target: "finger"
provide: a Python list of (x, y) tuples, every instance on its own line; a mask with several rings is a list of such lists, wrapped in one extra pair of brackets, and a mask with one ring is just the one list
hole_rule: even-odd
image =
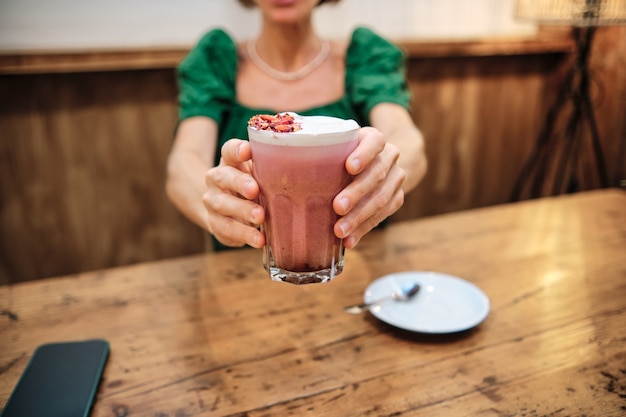
[(399, 209), (402, 205), (404, 201), (404, 193), (400, 190), (393, 198), (390, 203), (388, 214), (384, 215), (382, 213), (378, 213), (359, 225), (355, 230), (344, 239), (344, 246), (349, 249), (354, 248), (365, 234), (369, 232), (377, 226), (384, 220)]
[(212, 194), (208, 191), (203, 197), (203, 202), (209, 213), (208, 230), (221, 242), (230, 246), (242, 246), (244, 243), (254, 247), (262, 247), (264, 244), (263, 234), (257, 230), (264, 219), (264, 209), (256, 203), (225, 193)]
[(218, 241), (227, 246), (236, 247), (240, 247), (246, 245), (256, 248), (262, 248), (265, 244), (265, 237), (257, 228), (243, 224), (232, 218), (220, 216), (215, 216), (211, 221), (209, 230)]
[(250, 142), (238, 139), (230, 139), (222, 145), (220, 156), (221, 154), (220, 165), (230, 165), (249, 172), (249, 162), (251, 158)]
[(221, 165), (208, 170), (205, 179), (206, 184), (209, 189), (215, 187), (222, 191), (241, 196), (249, 200), (257, 200), (259, 193), (259, 186), (255, 179), (248, 173), (242, 171), (235, 167), (226, 165)]
[(346, 160), (346, 170), (352, 175), (358, 175), (365, 167), (369, 165), (384, 148), (386, 143), (381, 132), (371, 127), (365, 127), (360, 130), (359, 135), (359, 143), (356, 149), (350, 154)]
[(239, 222), (256, 227), (262, 224), (265, 215), (262, 206), (252, 201), (246, 200), (236, 196), (226, 193), (213, 193), (207, 192), (203, 197), (203, 203), (211, 215), (218, 215), (238, 220)]
[(368, 166), (364, 169), (362, 173), (356, 176), (353, 181), (338, 194), (333, 201), (333, 207), (336, 213), (340, 215), (348, 214), (356, 204), (386, 181), (390, 171), (394, 168), (399, 155), (398, 149), (393, 145), (387, 144)]
[(337, 236), (341, 238), (346, 238), (352, 236), (356, 237), (358, 241), (361, 237), (379, 224), (383, 220), (397, 211), (402, 205), (404, 201), (404, 194), (401, 187), (405, 177), (404, 171), (396, 166), (390, 172), (385, 183), (360, 200), (356, 206), (346, 215), (342, 217), (336, 222), (334, 231)]

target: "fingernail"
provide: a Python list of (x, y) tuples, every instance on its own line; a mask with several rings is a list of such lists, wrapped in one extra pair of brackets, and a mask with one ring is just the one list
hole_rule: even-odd
[(345, 213), (349, 210), (350, 206), (350, 201), (347, 197), (343, 197), (339, 200), (339, 204), (343, 211), (343, 213)]
[(246, 181), (243, 188), (244, 196), (248, 196), (250, 185), (251, 187), (252, 182), (253, 181), (249, 180), (247, 181)]
[(348, 234), (348, 230), (349, 226), (347, 222), (341, 222), (339, 225), (339, 227), (342, 233), (342, 236), (346, 236)]
[(259, 219), (261, 218), (261, 214), (262, 214), (261, 208), (257, 207), (256, 207), (251, 210), (251, 219), (250, 221), (254, 224), (258, 224)]
[(360, 172), (361, 168), (362, 168), (362, 164), (359, 158), (353, 158), (351, 161), (351, 165), (354, 172)]

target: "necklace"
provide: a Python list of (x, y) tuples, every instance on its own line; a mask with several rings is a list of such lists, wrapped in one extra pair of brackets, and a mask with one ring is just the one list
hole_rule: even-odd
[(290, 72), (280, 71), (272, 67), (263, 60), (258, 54), (256, 46), (257, 41), (256, 39), (247, 43), (247, 52), (252, 62), (263, 72), (267, 75), (275, 79), (282, 81), (294, 81), (305, 77), (321, 65), (328, 56), (330, 51), (330, 46), (328, 40), (322, 40), (320, 50), (314, 58), (306, 64), (297, 70)]

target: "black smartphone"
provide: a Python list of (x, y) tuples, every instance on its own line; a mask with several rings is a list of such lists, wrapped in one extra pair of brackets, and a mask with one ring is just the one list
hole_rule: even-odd
[(1, 413), (0, 417), (85, 417), (89, 415), (109, 352), (109, 343), (104, 340), (87, 340), (45, 344), (36, 349)]

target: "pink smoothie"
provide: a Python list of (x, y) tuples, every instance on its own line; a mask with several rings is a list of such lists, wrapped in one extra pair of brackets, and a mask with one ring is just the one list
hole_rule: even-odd
[(350, 177), (345, 168), (346, 157), (356, 148), (356, 141), (332, 145), (307, 147), (281, 147), (280, 153), (276, 151), (276, 146), (255, 142), (251, 142), (254, 165), (254, 172), (261, 190), (260, 202), (266, 209), (266, 221), (264, 227), (267, 239), (270, 243), (275, 266), (282, 269), (295, 272), (316, 271), (332, 267), (339, 258), (342, 247), (340, 239), (335, 236), (333, 227), (337, 217), (332, 206), (333, 198), (350, 182)]
[(343, 265), (343, 248), (341, 239), (335, 236), (333, 228), (338, 217), (332, 207), (333, 198), (352, 180), (345, 168), (346, 157), (357, 147), (358, 126), (357, 122), (325, 117), (303, 117), (295, 115), (302, 128), (296, 132), (278, 133), (248, 128), (252, 152), (253, 174), (260, 187), (260, 202), (267, 212), (263, 229), (267, 237), (266, 253), (266, 264), (272, 276), (272, 269), (301, 273), (330, 270), (329, 279), (341, 272)]

